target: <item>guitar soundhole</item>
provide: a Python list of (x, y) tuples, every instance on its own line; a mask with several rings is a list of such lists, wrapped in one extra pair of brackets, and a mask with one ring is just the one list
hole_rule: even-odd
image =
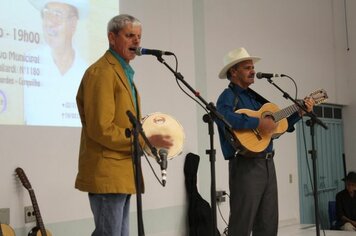
[(267, 112), (266, 111), (263, 115), (263, 118), (270, 118), (274, 121), (276, 121), (274, 115), (273, 117), (273, 113)]

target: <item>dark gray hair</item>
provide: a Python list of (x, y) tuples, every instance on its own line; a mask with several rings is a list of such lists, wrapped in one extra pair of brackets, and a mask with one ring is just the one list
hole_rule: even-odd
[(123, 28), (128, 24), (131, 24), (137, 26), (137, 25), (141, 25), (141, 22), (136, 18), (130, 15), (126, 14), (121, 14), (114, 17), (108, 22), (107, 29), (107, 33), (112, 32), (116, 34)]
[(235, 64), (228, 69), (226, 73), (226, 76), (228, 80), (231, 80), (231, 72), (230, 71), (232, 68), (237, 69), (239, 65), (239, 63), (238, 63), (236, 64)]

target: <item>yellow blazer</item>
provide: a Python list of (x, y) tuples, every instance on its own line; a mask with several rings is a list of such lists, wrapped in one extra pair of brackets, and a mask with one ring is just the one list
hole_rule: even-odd
[[(125, 130), (133, 127), (128, 118), (125, 111), (129, 110), (136, 116), (136, 112), (133, 97), (128, 80), (121, 65), (111, 52), (107, 51), (103, 56), (86, 70), (77, 93), (77, 103), (82, 125), (81, 141), (80, 144), (78, 173), (76, 179), (75, 186), (78, 190), (94, 193), (124, 193), (129, 194), (136, 193), (132, 159), (132, 143), (131, 139), (125, 136)], [(139, 105), (140, 103), (139, 96), (137, 92), (137, 99)]]

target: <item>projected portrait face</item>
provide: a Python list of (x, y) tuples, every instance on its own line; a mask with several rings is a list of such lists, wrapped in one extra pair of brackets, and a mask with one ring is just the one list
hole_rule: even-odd
[(0, 124), (12, 124), (42, 126), (55, 126), (80, 127), (81, 123), (76, 104), (76, 94), (82, 77), (90, 61), (94, 60), (97, 55), (101, 54), (103, 49), (107, 48), (107, 42), (105, 26), (108, 19), (119, 12), (119, 1), (115, 0), (101, 1), (79, 0), (18, 0), (14, 1), (0, 1), (2, 9), (0, 31)]
[(43, 21), (42, 25), (43, 29), (44, 38), (47, 44), (53, 49), (61, 50), (66, 47), (71, 47), (72, 43), (72, 39), (76, 30), (78, 18), (78, 12), (76, 8), (70, 5), (63, 3), (54, 2), (50, 2), (42, 9), (41, 14)]
[(25, 63), (23, 68), (35, 68), (38, 74), (28, 73), (24, 74), (24, 80), (38, 82), (33, 86), (24, 86), (24, 120), (26, 125), (42, 125), (65, 126), (80, 126), (80, 120), (75, 101), (76, 93), (81, 79), (87, 66), (86, 60), (82, 56), (74, 39), (79, 21), (83, 19), (88, 5), (89, 0), (29, 0), (39, 12), (41, 18), (39, 22), (41, 24), (43, 32), (43, 44), (27, 52), (28, 55), (32, 55), (38, 57), (38, 64)]

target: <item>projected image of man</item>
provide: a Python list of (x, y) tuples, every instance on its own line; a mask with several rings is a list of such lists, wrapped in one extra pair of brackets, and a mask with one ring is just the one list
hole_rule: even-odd
[(26, 76), (25, 80), (39, 80), (39, 86), (29, 86), (24, 88), (25, 122), (30, 125), (78, 126), (80, 126), (80, 121), (75, 102), (75, 98), (80, 79), (83, 74), (87, 64), (80, 56), (73, 43), (73, 38), (77, 28), (78, 21), (85, 13), (87, 6), (86, 0), (58, 0), (54, 1), (42, 0), (31, 0), (32, 5), (40, 12), (42, 21), (43, 37), (45, 44), (41, 47), (29, 52), (30, 55), (40, 55), (39, 75), (30, 75)]

